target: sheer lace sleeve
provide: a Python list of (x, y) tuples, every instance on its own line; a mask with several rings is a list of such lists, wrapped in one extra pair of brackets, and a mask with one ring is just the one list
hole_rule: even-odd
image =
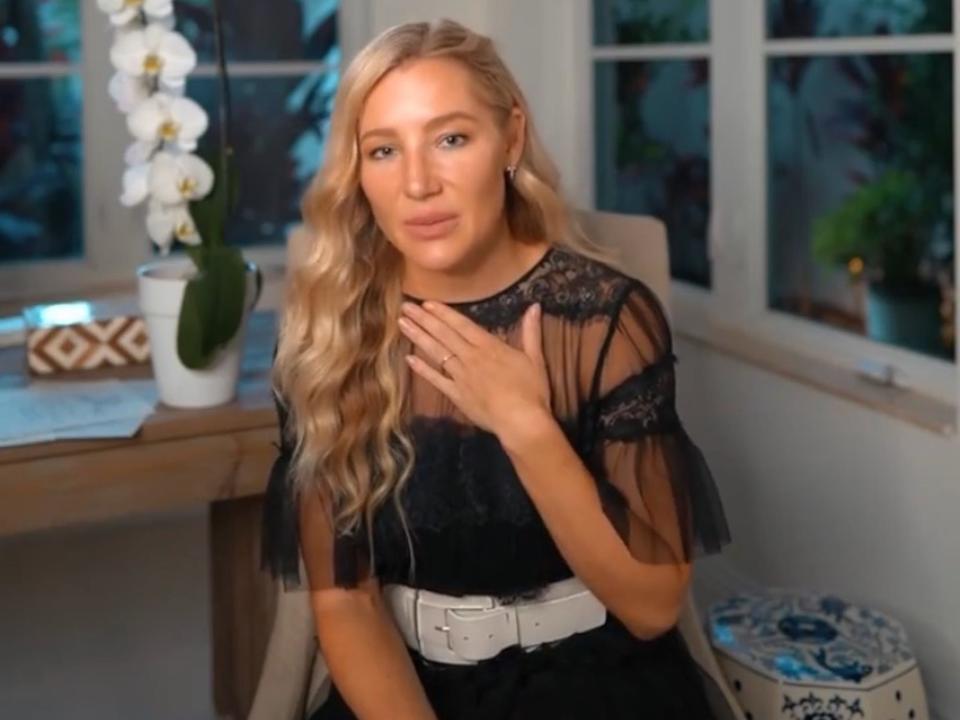
[(304, 570), (311, 590), (325, 589), (332, 586), (355, 587), (369, 572), (363, 528), (354, 535), (334, 535), (331, 509), (325, 495), (314, 489), (298, 491), (293, 482), (290, 470), (294, 452), (295, 443), (286, 404), (275, 391), (273, 395), (278, 418), (279, 442), (274, 444), (278, 452), (270, 472), (263, 506), (261, 564), (274, 578), (282, 580), (286, 589), (301, 588)]
[(602, 346), (591, 391), (592, 439), (589, 452), (598, 480), (605, 511), (635, 558), (648, 563), (688, 562), (698, 555), (717, 552), (731, 540), (720, 497), (705, 459), (684, 428), (675, 408), (674, 354), (669, 326), (659, 301), (647, 286), (637, 280), (630, 283), (617, 307)]

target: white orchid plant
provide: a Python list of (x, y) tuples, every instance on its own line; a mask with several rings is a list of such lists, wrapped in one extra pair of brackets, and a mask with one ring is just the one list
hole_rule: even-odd
[[(97, 0), (100, 9), (107, 14), (116, 34), (109, 55), (115, 71), (107, 90), (123, 115), (133, 140), (125, 152), (126, 165), (120, 202), (128, 208), (147, 203), (146, 227), (149, 238), (165, 256), (176, 241), (184, 245), (197, 270), (187, 285), (178, 326), (178, 353), (185, 366), (202, 369), (212, 361), (217, 350), (233, 338), (243, 319), (248, 265), (238, 250), (224, 245), (225, 224), (236, 198), (236, 178), (232, 171), (232, 148), (229, 142), (229, 88), (223, 44), (220, 0), (213, 0), (212, 7), (220, 80), (220, 142), (218, 150), (219, 179), (216, 183), (212, 166), (197, 153), (199, 141), (209, 127), (209, 118), (203, 107), (185, 95), (186, 78), (197, 67), (197, 55), (187, 39), (176, 31), (173, 0)], [(256, 270), (256, 296), (261, 286), (260, 272)]]

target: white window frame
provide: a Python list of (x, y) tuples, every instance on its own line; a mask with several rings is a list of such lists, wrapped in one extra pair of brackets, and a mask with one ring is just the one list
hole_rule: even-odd
[[(960, 401), (957, 364), (884, 344), (767, 306), (767, 183), (766, 70), (769, 57), (794, 54), (953, 52), (955, 191), (960, 198), (960, 66), (958, 46), (960, 19), (960, 0), (953, 0), (954, 34), (827, 39), (767, 40), (764, 0), (710, 0), (710, 41), (705, 43), (605, 47), (594, 45), (592, 0), (577, 4), (579, 26), (587, 34), (588, 60), (582, 79), (581, 97), (588, 98), (577, 124), (589, 129), (582, 159), (590, 180), (581, 187), (581, 198), (588, 207), (594, 207), (594, 106), (593, 67), (598, 60), (649, 60), (707, 58), (710, 62), (711, 147), (711, 215), (708, 243), (712, 272), (710, 290), (677, 279), (672, 282), (674, 316), (679, 329), (705, 335), (728, 328), (795, 350), (799, 354), (854, 370), (866, 359), (895, 367), (899, 384), (957, 407)], [(956, 212), (954, 236), (960, 242), (960, 211)], [(955, 254), (955, 278), (960, 282), (960, 254)]]
[[(0, 80), (47, 78), (79, 73), (83, 81), (82, 124), (83, 150), (82, 189), (84, 254), (81, 258), (23, 261), (0, 264), (0, 303), (30, 301), (58, 297), (89, 297), (108, 292), (129, 292), (134, 287), (136, 266), (152, 258), (151, 246), (145, 227), (144, 207), (125, 208), (118, 202), (122, 187), (123, 151), (130, 140), (123, 115), (117, 111), (107, 89), (112, 70), (108, 50), (113, 40), (109, 23), (93, 2), (78, 0), (82, 29), (81, 61), (71, 65), (60, 63), (0, 63)], [(345, 65), (365, 42), (369, 31), (369, 0), (342, 0), (338, 12), (338, 31), (342, 61)], [(302, 75), (335, 69), (319, 61), (280, 62), (230, 63), (231, 78)], [(283, 266), (286, 248), (280, 244), (244, 247), (245, 256), (263, 266)], [(212, 77), (216, 75), (215, 64), (201, 64), (191, 77)]]

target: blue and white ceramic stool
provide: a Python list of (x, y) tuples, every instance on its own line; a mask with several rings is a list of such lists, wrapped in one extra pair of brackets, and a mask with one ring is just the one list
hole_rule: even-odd
[(724, 673), (749, 720), (928, 720), (928, 710), (919, 669), (901, 624), (880, 612), (853, 605), (833, 596), (771, 592), (763, 594), (736, 596), (712, 605), (709, 612), (711, 642)]

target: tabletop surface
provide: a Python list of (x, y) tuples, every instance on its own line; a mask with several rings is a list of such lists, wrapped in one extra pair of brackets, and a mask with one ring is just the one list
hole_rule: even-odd
[[(93, 440), (66, 440), (0, 448), (0, 465), (124, 446), (161, 442), (181, 438), (215, 434), (275, 425), (276, 420), (269, 389), (269, 374), (275, 337), (276, 313), (265, 311), (252, 314), (246, 337), (237, 397), (229, 403), (218, 407), (199, 409), (177, 409), (159, 404), (133, 438)], [(24, 346), (0, 349), (0, 388), (24, 386), (32, 380), (26, 373)], [(58, 381), (114, 378), (121, 379), (146, 379), (152, 377), (149, 364), (126, 367), (58, 374), (50, 377)]]

